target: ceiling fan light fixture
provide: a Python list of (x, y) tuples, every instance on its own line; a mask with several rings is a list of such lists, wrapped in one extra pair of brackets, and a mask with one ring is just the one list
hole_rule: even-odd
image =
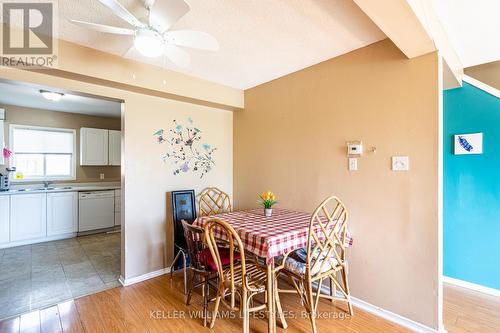
[(164, 48), (164, 41), (161, 35), (153, 30), (142, 29), (138, 30), (134, 39), (134, 45), (141, 54), (146, 57), (154, 58), (158, 57), (163, 54)]
[(60, 100), (65, 95), (62, 93), (54, 92), (45, 90), (41, 90), (39, 91), (44, 98), (48, 100), (56, 102)]

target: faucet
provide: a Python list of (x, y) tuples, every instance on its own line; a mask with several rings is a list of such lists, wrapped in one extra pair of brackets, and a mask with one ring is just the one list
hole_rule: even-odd
[(44, 184), (44, 188), (48, 188), (51, 183), (52, 185), (52, 182), (50, 181), (44, 181), (43, 184)]

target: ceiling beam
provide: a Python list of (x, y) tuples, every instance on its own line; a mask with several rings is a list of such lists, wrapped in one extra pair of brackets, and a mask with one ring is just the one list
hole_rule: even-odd
[(380, 0), (376, 1), (370, 0), (353, 0), (360, 8), (386, 35), (409, 59), (423, 55), (437, 50), (431, 37), (427, 32), (415, 13), (406, 0)]
[(353, 0), (404, 54), (410, 59), (416, 57), (438, 50), (443, 59), (443, 77), (444, 89), (455, 88), (461, 86), (463, 71), (463, 67), (443, 28), (433, 7), (431, 1), (427, 0), (381, 0), (377, 1), (369, 0)]

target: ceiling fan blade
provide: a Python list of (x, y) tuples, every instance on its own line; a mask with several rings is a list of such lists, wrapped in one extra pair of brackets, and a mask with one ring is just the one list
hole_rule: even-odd
[(119, 0), (99, 0), (101, 3), (111, 9), (115, 15), (116, 15), (133, 26), (136, 27), (141, 27), (141, 28), (145, 27), (145, 24), (140, 21), (131, 13), (123, 6), (117, 1)]
[(135, 34), (134, 30), (130, 29), (123, 28), (105, 25), (88, 22), (81, 21), (77, 20), (68, 20), (72, 23), (76, 25), (96, 31), (100, 32), (116, 34), (127, 35), (133, 35)]
[(215, 37), (205, 32), (200, 31), (186, 30), (178, 30), (176, 31), (167, 31), (164, 35), (166, 43), (192, 48), (205, 50), (216, 51), (219, 49), (219, 44)]
[(160, 0), (152, 1), (148, 0), (146, 5), (150, 4), (150, 25), (154, 26), (161, 32), (165, 31), (169, 28), (190, 10), (189, 5), (183, 0)]
[(164, 52), (165, 56), (177, 66), (182, 68), (186, 68), (189, 66), (191, 59), (189, 53), (174, 45), (170, 45), (166, 44), (165, 47)]

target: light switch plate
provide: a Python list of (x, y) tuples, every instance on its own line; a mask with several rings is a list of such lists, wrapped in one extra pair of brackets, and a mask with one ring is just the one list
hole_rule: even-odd
[(393, 156), (392, 159), (392, 171), (408, 171), (409, 169), (409, 157), (407, 156)]
[(358, 170), (357, 159), (358, 158), (349, 158), (348, 161), (348, 165), (349, 171), (356, 171)]

